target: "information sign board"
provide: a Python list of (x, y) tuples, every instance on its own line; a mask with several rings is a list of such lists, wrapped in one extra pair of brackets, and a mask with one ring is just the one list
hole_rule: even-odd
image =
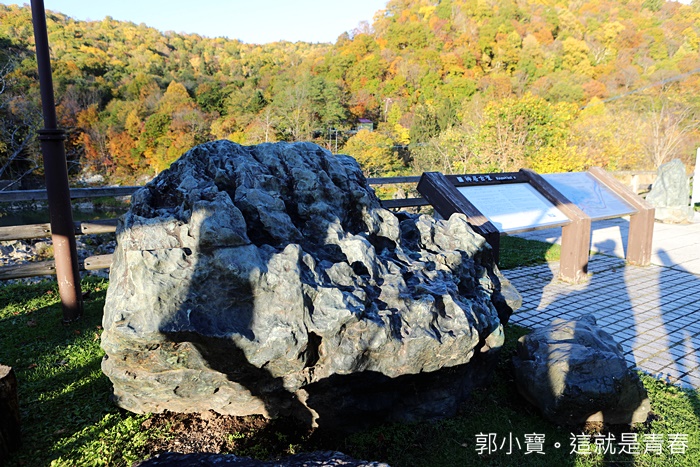
[(567, 225), (572, 221), (541, 194), (530, 183), (510, 183), (506, 184), (466, 186), (456, 186), (457, 190), (485, 216), (500, 232), (511, 234), (541, 228)]
[(594, 221), (601, 220), (633, 214), (637, 212), (632, 206), (625, 202), (611, 190), (590, 174), (586, 172), (543, 174), (542, 177), (569, 200), (577, 206)]

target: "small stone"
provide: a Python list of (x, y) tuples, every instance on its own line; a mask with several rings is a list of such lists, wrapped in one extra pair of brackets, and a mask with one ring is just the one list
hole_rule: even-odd
[(688, 223), (693, 221), (694, 215), (694, 210), (690, 203), (690, 182), (683, 164), (679, 159), (675, 159), (658, 167), (657, 178), (645, 199), (655, 207), (655, 219), (662, 222), (671, 223)]
[(548, 326), (540, 328), (519, 339), (517, 355), (513, 357), (517, 388), (528, 401), (539, 408), (547, 419), (561, 425), (572, 425), (588, 422), (603, 422), (611, 424), (630, 424), (646, 422), (650, 407), (646, 391), (636, 373), (628, 368), (621, 346), (615, 342), (612, 336), (600, 328), (591, 314), (575, 320), (554, 319)]

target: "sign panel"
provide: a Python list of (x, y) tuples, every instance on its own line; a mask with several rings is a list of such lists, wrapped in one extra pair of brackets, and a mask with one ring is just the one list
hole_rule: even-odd
[(587, 172), (545, 174), (541, 176), (593, 220), (602, 220), (637, 213), (635, 209), (616, 195), (608, 188)]
[(510, 184), (467, 186), (457, 186), (457, 190), (463, 195), (502, 233), (517, 233), (539, 228), (561, 226), (571, 222), (567, 217), (532, 186), (528, 183), (512, 183)]

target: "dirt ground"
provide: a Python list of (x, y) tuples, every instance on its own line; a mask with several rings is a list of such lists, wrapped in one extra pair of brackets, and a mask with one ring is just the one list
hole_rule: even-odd
[(162, 434), (146, 446), (146, 457), (165, 452), (192, 453), (202, 452), (215, 453), (234, 453), (238, 455), (259, 458), (275, 458), (292, 454), (303, 446), (305, 449), (320, 441), (311, 429), (292, 419), (282, 419), (268, 420), (261, 416), (252, 416), (242, 417), (221, 415), (211, 412), (204, 414), (184, 414), (167, 412), (160, 414), (154, 414), (141, 425), (143, 430), (154, 429)]

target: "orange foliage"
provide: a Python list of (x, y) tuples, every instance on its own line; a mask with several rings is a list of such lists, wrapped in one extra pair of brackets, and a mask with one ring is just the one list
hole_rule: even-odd
[(594, 97), (599, 98), (603, 98), (608, 97), (608, 93), (607, 88), (604, 83), (596, 80), (591, 80), (583, 84), (584, 96), (585, 101), (588, 101)]

